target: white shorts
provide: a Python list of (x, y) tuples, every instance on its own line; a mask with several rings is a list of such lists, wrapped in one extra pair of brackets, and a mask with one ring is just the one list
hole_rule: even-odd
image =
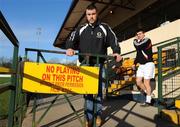
[(136, 73), (136, 77), (143, 77), (145, 79), (151, 79), (155, 77), (155, 66), (153, 62), (149, 62), (145, 64), (140, 64)]

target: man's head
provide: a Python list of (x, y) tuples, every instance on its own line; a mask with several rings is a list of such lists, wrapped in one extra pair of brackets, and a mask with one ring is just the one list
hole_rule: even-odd
[(136, 36), (138, 40), (142, 40), (145, 36), (145, 33), (143, 29), (138, 29), (136, 32)]
[(97, 9), (95, 5), (94, 4), (90, 4), (86, 9), (86, 16), (88, 23), (92, 24), (96, 22), (97, 18)]

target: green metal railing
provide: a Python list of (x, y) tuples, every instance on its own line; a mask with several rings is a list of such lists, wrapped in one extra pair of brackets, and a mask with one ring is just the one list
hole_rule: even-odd
[[(158, 52), (161, 56), (162, 57), (157, 57), (160, 59), (159, 62), (157, 58), (154, 58), (153, 61), (157, 64), (155, 64), (157, 69), (158, 66), (164, 66), (161, 64), (163, 64), (162, 62), (167, 59), (166, 56), (162, 56), (162, 53), (163, 54), (165, 50), (161, 50), (163, 51), (155, 52), (154, 53), (154, 54), (158, 54)], [(153, 47), (154, 50), (157, 46), (158, 47), (166, 45), (169, 45), (173, 42), (177, 41), (178, 37), (176, 37), (162, 42), (160, 42), (152, 45)], [(134, 51), (131, 51), (120, 55), (122, 56), (124, 60), (127, 59), (131, 58), (129, 59), (135, 59), (136, 54), (136, 50), (132, 50)], [(117, 90), (117, 92), (121, 90), (122, 89), (124, 89), (124, 87), (119, 89), (118, 89), (112, 92), (116, 92)], [(130, 68), (128, 69), (133, 71), (132, 68)], [(158, 71), (158, 73), (162, 73), (160, 71), (162, 70)], [(161, 80), (162, 79), (157, 78), (157, 80)], [(129, 87), (127, 86), (129, 85), (125, 86), (126, 87)], [(177, 55), (179, 55), (178, 53)], [(156, 76), (158, 76), (157, 74)], [(131, 83), (130, 85), (132, 85)], [(179, 56), (178, 57), (179, 59)], [(135, 85), (135, 82), (134, 83)]]
[[(158, 99), (162, 105), (159, 106), (159, 112), (160, 112), (162, 108), (168, 108), (168, 104), (166, 102), (170, 101), (173, 106), (173, 104), (175, 99), (179, 97), (180, 95), (180, 56), (180, 37), (176, 37), (178, 38), (171, 39), (167, 41), (165, 41), (169, 43), (159, 46), (158, 49)], [(162, 52), (165, 52), (165, 58), (162, 58)], [(170, 104), (169, 106), (171, 106)]]
[(12, 127), (16, 125), (17, 125), (21, 126), (22, 116), (21, 114), (24, 114), (22, 113), (23, 112), (19, 113), (22, 108), (22, 107), (19, 105), (23, 103), (19, 101), (18, 101), (20, 96), (22, 96), (21, 91), (19, 84), (18, 73), (18, 59), (19, 43), (13, 32), (9, 26), (6, 20), (1, 12), (0, 13), (0, 27), (2, 31), (10, 41), (14, 49), (13, 54), (12, 66), (9, 71), (5, 72), (0, 72), (0, 74), (11, 75), (11, 79), (10, 83), (9, 83), (5, 85), (1, 85), (0, 90), (0, 95), (5, 92), (10, 91), (10, 98), (8, 99), (9, 103), (8, 110), (8, 114), (7, 116), (8, 122), (6, 123), (8, 127)]
[[(0, 95), (5, 92), (10, 91), (10, 96), (8, 109), (8, 113), (7, 117), (8, 121), (7, 123), (8, 127), (15, 127), (13, 126), (21, 127), (25, 114), (28, 105), (27, 102), (27, 93), (23, 92), (21, 88), (22, 80), (22, 71), (23, 63), (19, 58), (18, 60), (19, 43), (0, 10), (0, 27), (2, 31), (11, 42), (13, 46), (13, 63), (11, 68), (9, 72), (0, 72), (0, 74), (7, 74), (11, 75), (11, 80), (8, 84), (0, 86)], [(180, 97), (180, 85), (179, 87), (180, 81), (180, 37), (178, 37), (152, 45), (158, 47), (158, 100), (163, 103), (169, 99), (175, 99)], [(33, 108), (33, 115), (32, 126), (34, 127), (38, 126), (45, 116), (56, 101), (60, 95), (58, 95), (54, 98), (49, 106), (37, 121), (36, 119), (37, 97), (36, 93), (34, 97)], [(25, 48), (25, 57), (27, 61), (29, 51), (33, 52), (37, 52), (37, 57), (36, 62), (40, 62), (40, 58), (44, 63), (48, 63), (47, 62), (42, 53), (46, 53), (65, 54), (65, 52), (57, 51), (45, 50), (37, 49), (33, 49)], [(76, 55), (84, 55), (88, 57), (82, 64), (89, 65), (89, 56), (96, 57), (96, 66), (98, 66), (101, 58), (112, 59), (112, 57), (103, 55), (93, 54), (86, 54), (76, 53)], [(63, 95), (66, 100), (77, 117), (82, 126), (86, 126), (83, 121), (74, 107), (71, 102), (67, 95)], [(123, 54), (122, 55), (124, 58), (136, 52), (131, 50), (131, 52)], [(162, 108), (166, 108), (161, 104), (159, 107), (159, 113)], [(165, 59), (162, 55), (162, 52), (166, 52)], [(95, 118), (94, 120), (94, 127), (95, 127)], [(96, 102), (94, 106), (96, 108)], [(96, 109), (93, 110), (96, 111)]]
[[(153, 45), (154, 46), (159, 46), (158, 49), (158, 99), (159, 101), (163, 101), (163, 98), (165, 95), (173, 92), (173, 93), (177, 90), (179, 90), (179, 88), (177, 89), (173, 86), (177, 86), (173, 83), (170, 83), (173, 87), (171, 91), (171, 92), (163, 94), (163, 84), (164, 80), (166, 80), (177, 75), (179, 72), (178, 68), (180, 64), (179, 65), (180, 61), (179, 56), (180, 58), (179, 49), (179, 38), (174, 38), (169, 40)], [(50, 53), (61, 54), (65, 54), (65, 52), (57, 51), (46, 50), (36, 49), (32, 49), (26, 48), (25, 53), (25, 57), (28, 58), (28, 52), (30, 51), (37, 52), (37, 57), (36, 62), (40, 62), (40, 58), (45, 64), (47, 62), (42, 53)], [(33, 119), (32, 123), (33, 127), (37, 126), (43, 119), (57, 99), (59, 95), (57, 96), (56, 96), (50, 105), (40, 118), (40, 119), (36, 121), (36, 109), (37, 105), (36, 102), (37, 96), (34, 96), (33, 115)], [(81, 119), (77, 112), (73, 106), (71, 102), (65, 94), (64, 96), (65, 98), (69, 104), (74, 113), (78, 118), (82, 126), (84, 126), (84, 122)], [(97, 66), (99, 62), (99, 58), (103, 57), (107, 57), (108, 56), (93, 54), (80, 54), (76, 53), (76, 55), (97, 56)], [(124, 57), (125, 57), (132, 53), (135, 53), (135, 51), (132, 51), (132, 52), (124, 54), (121, 55)], [(162, 52), (163, 52), (165, 51), (167, 55), (166, 56), (165, 58), (162, 56)], [(87, 64), (87, 66), (89, 61), (87, 58), (87, 60), (83, 62), (83, 64)], [(171, 62), (173, 61), (169, 61), (173, 59), (175, 61)], [(171, 63), (176, 63), (173, 65), (173, 67)], [(176, 98), (178, 95), (172, 97)], [(165, 71), (162, 69), (167, 68)], [(161, 109), (160, 105), (159, 108), (160, 109)], [(173, 57), (176, 56), (175, 58)], [(174, 93), (173, 95), (175, 95)], [(96, 126), (95, 124), (94, 126)], [(165, 60), (165, 63), (164, 61)]]
[[(37, 101), (38, 94), (34, 93), (33, 92), (34, 96), (33, 107), (32, 111), (33, 115), (32, 123), (32, 127), (34, 127), (38, 126), (43, 119), (46, 115), (50, 109), (56, 101), (58, 99), (59, 95), (56, 95), (54, 99), (53, 99), (51, 103), (40, 117), (37, 121), (36, 119), (36, 115)], [(44, 63), (48, 63), (47, 62), (42, 53), (44, 52), (45, 53), (52, 53), (61, 54), (65, 54), (65, 52), (48, 50), (37, 49), (33, 49), (27, 48), (25, 50), (25, 61), (27, 61), (28, 57), (28, 52), (35, 52), (37, 53), (36, 62), (38, 63), (40, 62), (40, 58)], [(72, 110), (73, 110), (75, 115), (77, 116), (79, 121), (80, 121), (81, 125), (83, 125), (83, 121), (81, 119), (79, 115), (73, 106), (71, 102), (67, 96), (65, 95), (63, 95), (66, 100), (70, 106)]]
[[(180, 98), (180, 56), (180, 37), (176, 37), (159, 43), (154, 44), (153, 47), (157, 47), (158, 51), (157, 53), (158, 55), (158, 59), (154, 59), (155, 62), (156, 60), (158, 71), (157, 77), (158, 85), (158, 98), (157, 103), (158, 101), (157, 107), (158, 105), (158, 111), (160, 112), (162, 108), (169, 108), (169, 107), (174, 105), (174, 101), (176, 98)], [(122, 55), (124, 59), (131, 57), (129, 58), (133, 59), (135, 56), (136, 50), (130, 52), (123, 54)], [(164, 55), (165, 53), (165, 57)]]
[[(58, 99), (59, 95), (56, 96), (48, 107), (45, 111), (40, 117), (37, 121), (36, 119), (36, 115), (37, 101), (37, 95), (39, 94), (33, 93), (34, 95), (33, 109), (32, 110), (33, 112), (32, 127), (34, 127), (38, 126), (43, 119), (46, 115), (50, 109), (56, 101)], [(43, 57), (43, 53), (48, 53), (59, 54), (63, 55), (61, 54), (67, 54), (64, 52), (60, 51), (46, 50), (40, 49), (36, 49), (26, 48), (25, 51), (25, 62), (28, 58), (28, 52), (35, 52), (37, 53), (36, 62), (39, 63), (41, 59), (43, 61), (41, 62), (47, 63), (47, 62), (44, 56)], [(95, 54), (89, 54), (79, 53), (74, 54), (77, 55), (85, 56), (86, 59), (80, 63), (83, 65), (89, 65), (89, 58), (91, 57), (95, 57), (96, 59), (96, 65), (94, 66), (99, 66), (100, 60), (100, 58), (110, 59), (114, 59), (114, 57), (110, 56)], [(85, 122), (82, 121), (81, 118), (78, 113), (75, 109), (73, 105), (70, 100), (66, 94), (63, 94), (64, 97), (72, 110), (77, 117), (79, 121), (80, 122), (82, 127), (86, 126), (85, 125)], [(95, 102), (94, 104), (94, 114), (96, 114), (96, 106), (97, 106)], [(96, 120), (94, 116), (94, 118), (93, 127), (96, 127), (95, 120)], [(96, 98), (96, 95), (93, 96)], [(85, 108), (84, 110), (86, 110)]]

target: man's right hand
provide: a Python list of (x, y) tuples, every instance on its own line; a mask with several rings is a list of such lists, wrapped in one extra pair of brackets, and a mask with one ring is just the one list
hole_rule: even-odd
[(133, 64), (132, 66), (132, 70), (135, 71), (136, 70), (136, 66)]
[(71, 49), (67, 49), (66, 54), (68, 56), (72, 56), (76, 53), (75, 52), (74, 50), (70, 48)]

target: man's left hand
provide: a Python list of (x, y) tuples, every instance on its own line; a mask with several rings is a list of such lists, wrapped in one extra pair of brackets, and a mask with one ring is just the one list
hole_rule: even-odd
[(116, 62), (120, 62), (123, 58), (120, 54), (116, 53), (115, 53), (111, 55), (115, 57), (116, 57)]

